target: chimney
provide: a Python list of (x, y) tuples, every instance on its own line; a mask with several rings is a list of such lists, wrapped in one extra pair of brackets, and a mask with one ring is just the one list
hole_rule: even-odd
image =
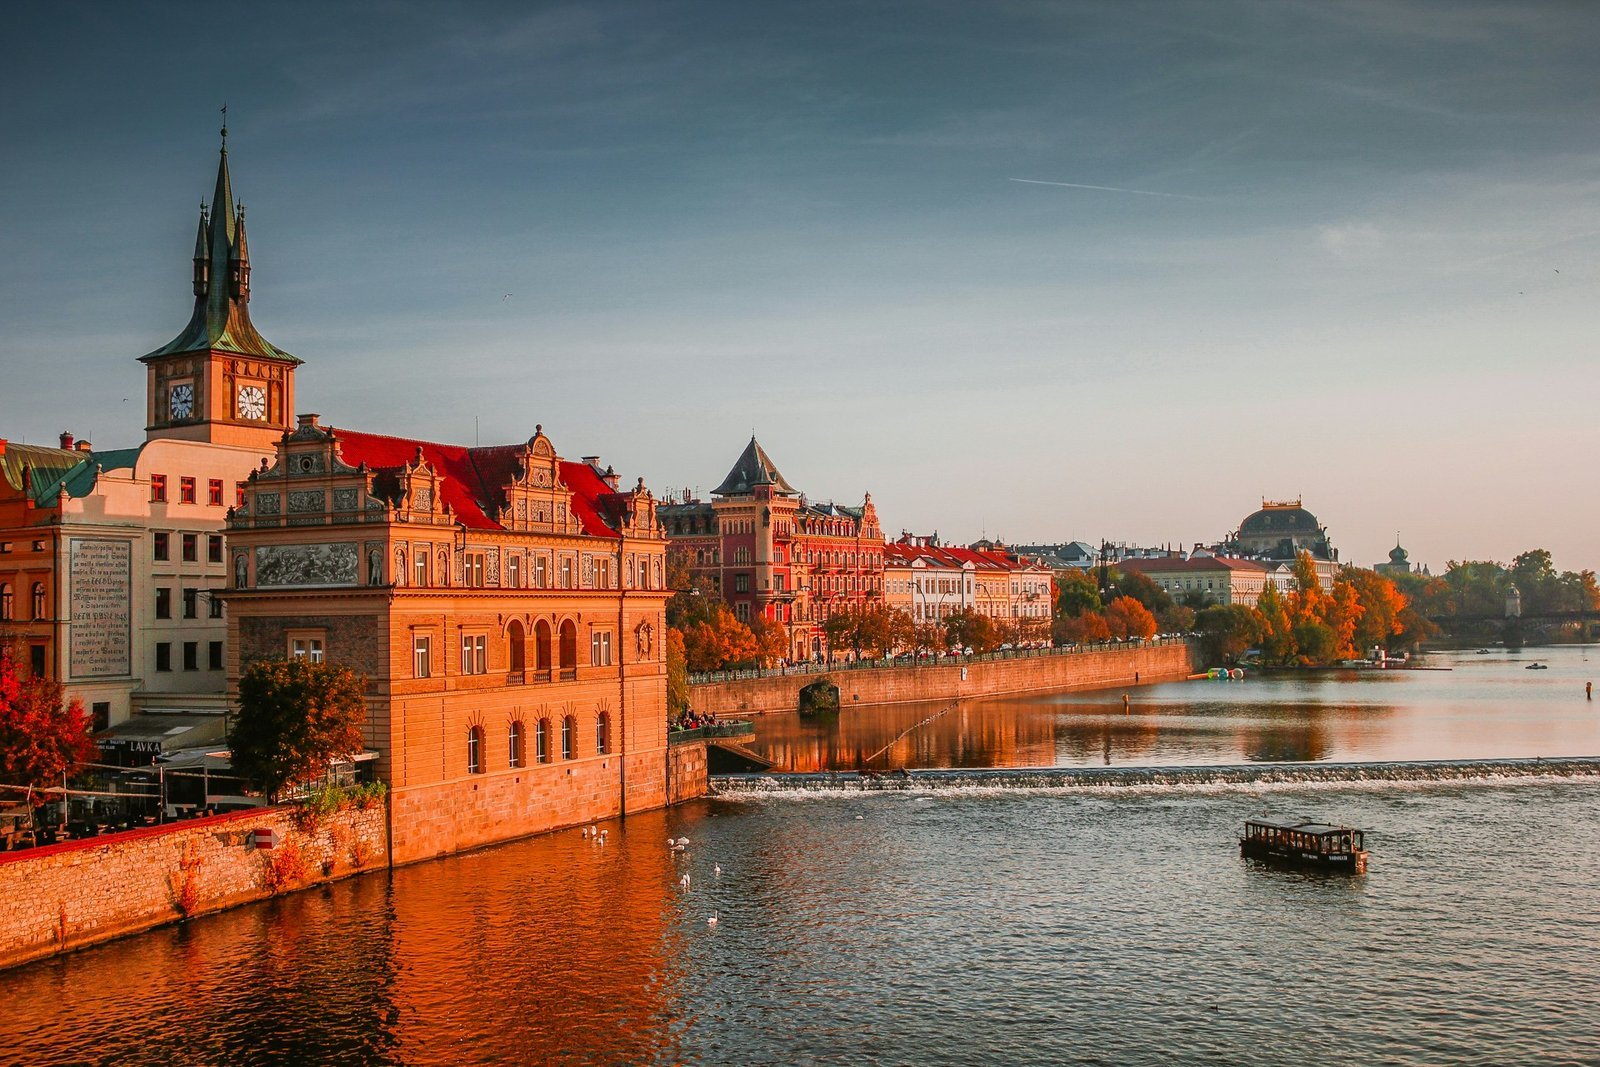
[(59, 439), (60, 443), (59, 447), (63, 450), (72, 450), (74, 446), (74, 435), (69, 431), (62, 431)]
[(612, 466), (608, 465), (602, 477), (611, 490), (614, 492), (618, 490), (620, 479)]
[(590, 467), (598, 473), (600, 472), (598, 455), (586, 456), (581, 457), (581, 462), (585, 465)]
[(306, 413), (297, 415), (297, 424), (298, 428), (317, 428), (319, 425), (319, 414), (315, 413)]

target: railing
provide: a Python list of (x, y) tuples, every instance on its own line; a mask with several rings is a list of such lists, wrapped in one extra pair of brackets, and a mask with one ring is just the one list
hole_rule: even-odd
[(852, 670), (914, 669), (936, 667), (961, 666), (974, 663), (1083, 654), (1119, 650), (1131, 647), (1149, 647), (1184, 643), (1187, 639), (1181, 636), (1144, 639), (1132, 638), (1123, 641), (1109, 640), (1068, 646), (1037, 649), (1016, 649), (969, 655), (943, 655), (920, 657), (904, 655), (889, 659), (866, 659), (821, 664), (812, 662), (771, 668), (757, 668), (706, 672), (689, 675), (689, 683), (696, 685), (779, 676), (820, 675)]
[(753, 722), (748, 721), (737, 721), (703, 726), (691, 729), (677, 729), (669, 730), (668, 737), (669, 742), (678, 742), (696, 740), (747, 736), (754, 732)]
[(574, 666), (573, 668), (562, 668), (559, 673), (560, 680), (565, 681), (572, 681), (577, 679), (577, 671)]
[(507, 673), (506, 680), (506, 684), (511, 685), (520, 685), (525, 683), (525, 672), (521, 670), (514, 670)]

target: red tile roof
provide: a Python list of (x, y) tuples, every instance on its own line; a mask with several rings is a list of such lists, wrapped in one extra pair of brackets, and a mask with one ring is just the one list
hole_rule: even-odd
[[(504, 529), (490, 517), (504, 504), (505, 489), (521, 469), (525, 444), (466, 447), (330, 427), (326, 428), (337, 436), (343, 461), (352, 465), (366, 464), (372, 470), (395, 470), (413, 461), (420, 449), (425, 460), (443, 476), (441, 496), (461, 525), (476, 529)], [(572, 493), (572, 508), (587, 536), (615, 537), (618, 531), (606, 516), (618, 512), (619, 495), (588, 464), (560, 461), (560, 476)]]

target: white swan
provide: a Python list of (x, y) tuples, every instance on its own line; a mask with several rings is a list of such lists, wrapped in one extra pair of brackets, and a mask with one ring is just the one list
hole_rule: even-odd
[(716, 927), (719, 922), (720, 910), (714, 910), (713, 914), (707, 918), (707, 925), (710, 927)]
[(691, 841), (686, 837), (679, 837), (676, 842), (679, 847), (687, 847)]
[(718, 876), (722, 873), (722, 869), (719, 864), (714, 864), (714, 874)]

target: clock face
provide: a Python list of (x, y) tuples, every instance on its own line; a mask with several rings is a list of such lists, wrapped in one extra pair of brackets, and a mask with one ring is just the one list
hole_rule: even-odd
[(255, 420), (264, 420), (266, 416), (266, 398), (264, 390), (260, 386), (247, 385), (239, 388), (237, 396), (237, 410), (240, 418)]
[(192, 417), (194, 409), (194, 388), (192, 384), (184, 383), (175, 385), (171, 389), (169, 395), (169, 416), (176, 421)]

